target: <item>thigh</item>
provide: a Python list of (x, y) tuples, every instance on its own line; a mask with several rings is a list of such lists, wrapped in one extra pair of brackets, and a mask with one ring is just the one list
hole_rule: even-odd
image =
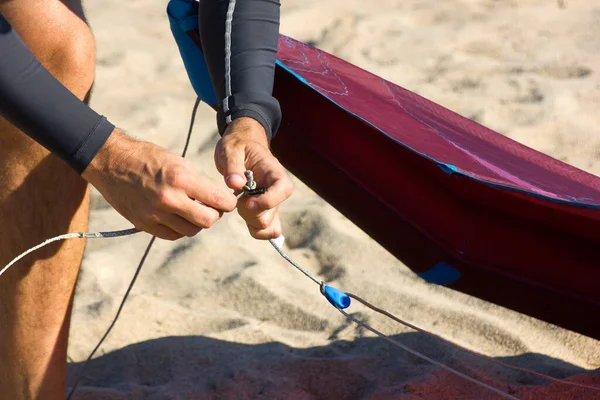
[[(1, 222), (12, 225), (15, 235), (7, 235), (7, 231), (2, 228), (0, 235), (0, 260), (4, 260), (17, 241), (21, 246), (32, 242), (49, 233), (62, 232), (71, 227), (72, 219), (79, 209), (87, 207), (87, 186), (84, 180), (62, 161), (0, 117), (0, 208)], [(0, 12), (5, 17), (44, 66), (73, 93), (82, 100), (87, 99), (94, 79), (95, 69), (95, 51), (93, 37), (83, 15), (80, 2), (52, 0), (12, 0), (0, 2)], [(78, 225), (84, 227), (88, 217), (79, 219)], [(22, 230), (20, 226), (35, 228)]]
[[(77, 239), (48, 246), (26, 257), (0, 278), (0, 366), (0, 391), (9, 398), (64, 399), (66, 371), (65, 364), (70, 310), (75, 283), (86, 242)], [(87, 229), (89, 194), (87, 183), (63, 162), (0, 117), (0, 267), (4, 265), (24, 250), (50, 237), (73, 231), (83, 231)], [(7, 19), (46, 68), (72, 92), (82, 100), (88, 97), (94, 78), (94, 45), (92, 35), (81, 13), (81, 4), (53, 0), (0, 0), (0, 12)]]

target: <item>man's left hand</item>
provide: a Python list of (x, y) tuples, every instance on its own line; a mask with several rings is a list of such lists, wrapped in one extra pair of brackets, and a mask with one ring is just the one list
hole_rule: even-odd
[(291, 182), (283, 167), (270, 151), (266, 134), (261, 124), (251, 118), (244, 117), (235, 120), (229, 125), (216, 147), (215, 154), (215, 164), (220, 173), (224, 176), (226, 185), (233, 190), (241, 191), (246, 183), (244, 172), (248, 169), (252, 171), (258, 188), (263, 187), (267, 189), (266, 194), (241, 197), (238, 203), (238, 211), (240, 215), (246, 222), (250, 233), (254, 238), (266, 240), (279, 237), (281, 233), (281, 224), (278, 214), (279, 205), (285, 200), (291, 196), (293, 189)]

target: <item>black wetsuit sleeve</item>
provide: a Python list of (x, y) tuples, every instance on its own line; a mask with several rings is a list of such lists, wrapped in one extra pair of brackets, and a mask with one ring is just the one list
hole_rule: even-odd
[(6, 119), (36, 141), (64, 160), (79, 173), (83, 172), (115, 128), (106, 118), (98, 114), (75, 96), (46, 70), (36, 58), (5, 18), (0, 15), (0, 116)]
[(279, 0), (200, 0), (199, 13), (200, 38), (212, 83), (218, 100), (217, 121), (221, 135), (232, 120), (241, 117), (251, 117), (262, 124), (270, 141), (281, 123), (281, 111), (279, 103), (272, 95), (279, 30), (280, 10)]

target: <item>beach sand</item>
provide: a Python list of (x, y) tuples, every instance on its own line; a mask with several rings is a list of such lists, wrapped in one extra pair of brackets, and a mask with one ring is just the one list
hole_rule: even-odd
[[(500, 396), (453, 375), (386, 342), (347, 321), (320, 296), (317, 286), (286, 263), (267, 242), (252, 240), (241, 218), (234, 212), (197, 236), (172, 242), (157, 240), (116, 326), (86, 371), (75, 399), (483, 399), (496, 399)], [(282, 6), (281, 33), (317, 46), (529, 146), (599, 176), (600, 165), (600, 3), (584, 0), (557, 2), (549, 0), (375, 0), (368, 2), (352, 0), (286, 0)], [(287, 252), (300, 264), (340, 289), (356, 293), (407, 321), (481, 354), (557, 377), (600, 386), (600, 342), (446, 288), (427, 284), (293, 176), (295, 193), (281, 208)], [(162, 145), (176, 153), (181, 152), (195, 98), (167, 23), (165, 1), (136, 1), (98, 0), (85, 3), (97, 43), (97, 77), (91, 105), (134, 136)], [(68, 355), (70, 383), (112, 320), (150, 236), (139, 234), (121, 239), (89, 240), (77, 289)], [(600, 399), (599, 392), (552, 383), (475, 358), (427, 336), (398, 325), (362, 307), (353, 305), (349, 312), (411, 348), (522, 399)], [(218, 139), (213, 110), (201, 105), (188, 157), (198, 170), (216, 182), (224, 182), (213, 166), (213, 148)], [(99, 194), (94, 191), (90, 231), (127, 229), (131, 225), (107, 205)]]

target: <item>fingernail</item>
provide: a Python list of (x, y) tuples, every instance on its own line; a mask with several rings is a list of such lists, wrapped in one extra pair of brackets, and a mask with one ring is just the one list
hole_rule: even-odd
[(258, 206), (256, 202), (249, 202), (247, 205), (247, 209), (250, 210), (255, 210), (259, 207)]

